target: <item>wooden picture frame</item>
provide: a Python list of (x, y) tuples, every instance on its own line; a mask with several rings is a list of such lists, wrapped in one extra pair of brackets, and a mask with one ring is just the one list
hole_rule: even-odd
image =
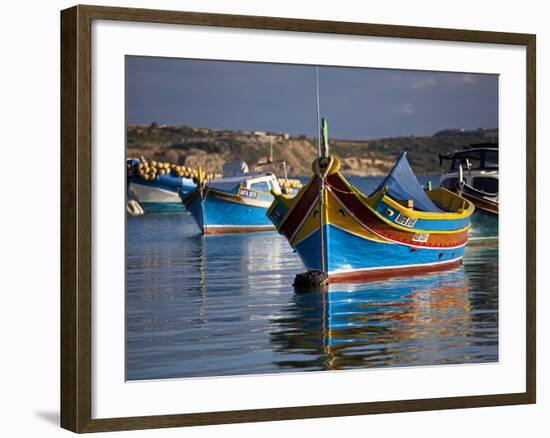
[[(86, 6), (76, 6), (61, 12), (61, 427), (76, 432), (89, 432), (265, 421), (432, 410), (535, 403), (536, 397), (536, 271), (536, 205), (535, 98), (536, 84), (535, 73), (536, 35), (524, 34), (387, 25), (202, 13)], [(526, 109), (527, 180), (526, 311), (526, 392), (519, 393), (327, 405), (170, 415), (92, 419), (92, 254), (92, 188), (91, 125), (92, 109), (91, 72), (92, 68), (91, 27), (93, 20), (107, 20), (302, 32), (484, 43), (525, 46), (526, 50)]]

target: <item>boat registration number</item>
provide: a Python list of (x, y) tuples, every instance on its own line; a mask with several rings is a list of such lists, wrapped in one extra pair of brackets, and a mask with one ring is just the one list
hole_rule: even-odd
[(243, 197), (251, 198), (252, 199), (256, 199), (258, 194), (257, 192), (248, 190), (249, 189), (241, 189), (239, 193), (240, 196)]
[(409, 217), (400, 213), (399, 213), (395, 220), (395, 222), (399, 224), (409, 228), (414, 227), (418, 219)]
[(413, 235), (412, 240), (414, 242), (425, 243), (428, 241), (429, 235), (430, 234), (419, 233), (417, 233)]

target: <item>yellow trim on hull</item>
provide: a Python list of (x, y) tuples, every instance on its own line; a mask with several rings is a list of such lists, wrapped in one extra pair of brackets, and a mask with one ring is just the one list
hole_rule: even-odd
[[(386, 195), (387, 187), (383, 188), (369, 197), (361, 192), (349, 183), (338, 171), (339, 161), (335, 158), (328, 175), (337, 175), (348, 191), (347, 193), (352, 194), (378, 219), (396, 229), (410, 233), (435, 234), (454, 234), (466, 231), (471, 228), (471, 224), (459, 229), (451, 230), (423, 230), (415, 228), (408, 228), (389, 220), (379, 213), (374, 206), (379, 202), (383, 202), (398, 212), (411, 218), (427, 220), (455, 220), (468, 218), (475, 210), (473, 203), (443, 188), (428, 191), (427, 194), (434, 203), (448, 212), (425, 212), (416, 210), (403, 205), (399, 202)], [(340, 190), (327, 184), (324, 195), (326, 198), (324, 216), (324, 223), (332, 223), (345, 229), (362, 230), (358, 234), (366, 238), (379, 241), (387, 241), (379, 236), (370, 232), (355, 220), (349, 211), (351, 217), (346, 220), (339, 218), (337, 205), (342, 205), (336, 196)], [(295, 197), (291, 198), (281, 195), (274, 194), (276, 199), (267, 212), (269, 216), (278, 203), (282, 203), (288, 212), (276, 228), (280, 230), (294, 209), (315, 180), (318, 175), (313, 175), (308, 182)], [(319, 227), (319, 216), (313, 217), (314, 212), (319, 205), (319, 198), (316, 199), (315, 204), (290, 240), (293, 246), (309, 235)]]
[[(378, 242), (389, 243), (393, 243), (373, 233), (367, 229), (361, 224), (355, 218), (340, 202), (329, 189), (325, 189), (326, 197), (326, 204), (327, 214), (324, 223), (333, 225), (360, 237)], [(291, 244), (294, 246), (306, 238), (314, 232), (319, 229), (320, 222), (318, 216), (314, 216), (315, 211), (318, 210), (319, 203), (317, 199), (307, 216), (291, 240)], [(341, 208), (345, 210), (344, 217), (340, 212)]]
[(443, 188), (437, 189), (427, 192), (428, 196), (442, 208), (449, 207), (457, 207), (465, 205), (466, 209), (461, 209), (457, 212), (446, 212), (442, 213), (432, 212), (423, 212), (406, 207), (386, 195), (384, 188), (368, 197), (353, 186), (338, 172), (338, 175), (343, 183), (352, 193), (356, 195), (357, 199), (371, 211), (378, 218), (397, 229), (413, 233), (442, 234), (450, 234), (462, 232), (471, 228), (471, 224), (460, 229), (452, 230), (423, 230), (404, 227), (389, 220), (380, 214), (373, 206), (377, 202), (380, 200), (403, 215), (418, 219), (436, 220), (434, 219), (450, 220), (463, 219), (472, 215), (475, 208), (471, 202)]
[[(329, 209), (328, 222), (333, 225), (350, 232), (361, 237), (374, 241), (388, 243), (387, 239), (382, 238), (365, 228), (339, 200), (334, 195), (331, 191), (328, 191), (329, 195)], [(344, 211), (345, 216), (342, 216), (340, 210)]]
[[(395, 228), (404, 231), (411, 233), (437, 234), (453, 234), (458, 233), (469, 230), (471, 228), (471, 224), (468, 224), (467, 226), (460, 229), (452, 230), (422, 230), (415, 228), (407, 228), (389, 220), (383, 216), (371, 206), (365, 203), (363, 203), (377, 218), (385, 222)], [(407, 214), (406, 212), (403, 214)]]
[[(369, 197), (361, 192), (353, 186), (339, 173), (338, 174), (341, 180), (349, 190), (355, 194), (362, 203), (370, 207), (381, 197), (382, 202), (387, 204), (399, 212), (412, 218), (434, 220), (434, 219), (449, 220), (453, 220), (466, 218), (472, 214), (475, 207), (471, 202), (443, 188), (436, 189), (426, 192), (429, 197), (441, 208), (452, 210), (443, 213), (435, 212), (425, 212), (406, 207), (386, 195), (384, 188)], [(467, 208), (459, 208), (464, 205)], [(458, 211), (451, 211), (454, 209)]]
[(308, 213), (290, 240), (291, 245), (295, 245), (304, 239), (317, 229), (319, 229), (320, 223), (319, 215), (315, 215), (315, 211), (318, 211), (319, 203), (318, 197), (312, 205), (311, 209)]
[(445, 189), (437, 189), (426, 192), (430, 199), (437, 205), (444, 208), (453, 208), (456, 212), (451, 211), (442, 213), (436, 212), (425, 212), (416, 210), (404, 206), (386, 195), (382, 196), (382, 201), (396, 210), (410, 217), (420, 219), (433, 220), (437, 219), (442, 220), (449, 220), (464, 219), (473, 213), (474, 207), (472, 203)]

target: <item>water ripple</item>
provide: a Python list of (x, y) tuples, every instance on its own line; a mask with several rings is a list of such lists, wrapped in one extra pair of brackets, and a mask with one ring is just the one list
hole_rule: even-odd
[(427, 276), (400, 278), (363, 284), (341, 284), (332, 286), (327, 293), (296, 295), (291, 286), (295, 274), (304, 270), (300, 261), (282, 237), (275, 233), (256, 235), (200, 237), (191, 218), (186, 214), (128, 217), (127, 268), (126, 279), (127, 379), (145, 379), (379, 367), (490, 362), (498, 360), (498, 247), (467, 247), (464, 265), (459, 269)]

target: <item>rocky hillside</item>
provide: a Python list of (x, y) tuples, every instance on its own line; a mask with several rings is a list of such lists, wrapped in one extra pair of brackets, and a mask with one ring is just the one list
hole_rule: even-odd
[[(274, 160), (285, 160), (290, 176), (306, 176), (310, 174), (310, 165), (317, 153), (317, 140), (303, 136), (295, 137), (279, 133), (216, 130), (204, 128), (195, 128), (182, 125), (175, 126), (153, 125), (129, 125), (127, 129), (127, 157), (142, 157), (151, 160), (166, 161), (192, 167), (200, 165), (208, 172), (219, 172), (224, 163), (237, 160), (245, 160), (253, 170), (253, 163), (264, 161), (269, 155), (272, 144)], [(453, 129), (441, 131), (432, 136), (420, 137), (415, 136), (386, 138), (360, 141), (361, 140), (330, 139), (331, 152), (341, 158), (343, 175), (384, 175), (390, 168), (394, 161), (402, 151), (408, 151), (408, 157), (416, 174), (432, 174), (440, 172), (438, 154), (451, 152), (467, 144), (487, 142), (498, 142), (498, 129), (482, 129), (471, 131)]]

